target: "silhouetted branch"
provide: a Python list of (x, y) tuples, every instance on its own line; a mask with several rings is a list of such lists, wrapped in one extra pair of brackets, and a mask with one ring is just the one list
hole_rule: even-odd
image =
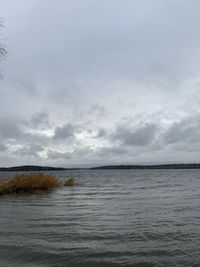
[[(5, 58), (7, 54), (7, 50), (4, 44), (1, 43), (1, 38), (0, 40), (0, 61)], [(3, 18), (0, 18), (0, 32), (3, 27)], [(0, 74), (1, 79), (2, 77), (1, 72)]]

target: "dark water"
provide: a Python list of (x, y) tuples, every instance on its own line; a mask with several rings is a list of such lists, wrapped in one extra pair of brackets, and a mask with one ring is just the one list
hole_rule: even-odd
[(200, 266), (200, 170), (133, 170), (126, 171), (79, 171), (54, 173), (58, 177), (65, 179), (71, 175), (76, 177), (79, 184), (74, 187), (59, 188), (52, 192), (32, 195), (6, 196), (0, 198), (0, 267), (62, 267), (67, 266), (71, 267), (78, 266), (84, 267), (109, 266), (135, 266), (139, 267), (158, 266)]

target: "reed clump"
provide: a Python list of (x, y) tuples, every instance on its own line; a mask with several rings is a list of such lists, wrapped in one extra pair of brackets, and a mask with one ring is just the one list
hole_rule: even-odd
[(63, 186), (71, 186), (75, 185), (75, 178), (71, 176), (68, 180), (63, 183), (53, 176), (49, 175), (46, 175), (42, 173), (27, 173), (29, 174), (25, 174), (17, 175), (7, 180), (0, 179), (0, 196), (3, 195), (8, 194), (12, 194), (20, 192), (23, 193), (31, 193), (35, 191), (42, 190), (48, 190), (56, 187)]
[(71, 186), (75, 185), (75, 179), (76, 178), (72, 177), (70, 178), (66, 181), (65, 181), (63, 185), (66, 186)]
[(0, 180), (0, 195), (2, 195), (6, 193), (6, 185), (5, 180), (4, 182), (1, 178)]
[(0, 181), (0, 195), (21, 192), (31, 192), (37, 190), (46, 190), (54, 188), (60, 186), (60, 181), (56, 178), (50, 175), (45, 175), (41, 173), (31, 173), (29, 174), (24, 174), (15, 176), (6, 182)]

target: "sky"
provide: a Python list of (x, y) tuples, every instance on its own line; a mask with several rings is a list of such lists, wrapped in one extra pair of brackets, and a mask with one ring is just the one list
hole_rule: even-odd
[(114, 164), (200, 163), (200, 14), (200, 0), (49, 0), (0, 0), (0, 17), (4, 17), (4, 27), (1, 31), (0, 40), (7, 47), (8, 55), (6, 59), (0, 62), (0, 67), (4, 78), (0, 80), (0, 166), (9, 166), (30, 164), (37, 165), (73, 167), (85, 167)]

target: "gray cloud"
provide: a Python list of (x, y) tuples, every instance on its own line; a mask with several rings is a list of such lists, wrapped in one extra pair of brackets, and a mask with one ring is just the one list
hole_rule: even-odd
[(40, 112), (38, 113), (33, 115), (31, 119), (31, 125), (33, 125), (33, 127), (40, 128), (47, 128), (49, 125), (49, 120), (48, 113), (44, 112)]
[(166, 144), (171, 144), (182, 143), (185, 145), (183, 146), (190, 145), (191, 145), (191, 143), (199, 144), (200, 128), (200, 114), (195, 115), (197, 116), (186, 118), (178, 122), (173, 123), (170, 128), (166, 131), (163, 137)]
[(67, 160), (65, 159), (71, 159), (73, 155), (72, 153), (66, 152), (65, 153), (57, 151), (50, 151), (52, 150), (48, 151), (48, 155), (47, 153), (49, 159), (58, 160), (63, 159)]
[(26, 156), (31, 157), (37, 157), (39, 156), (38, 153), (43, 151), (43, 147), (39, 145), (31, 145), (33, 146), (24, 147), (20, 148), (15, 151), (15, 154), (18, 156), (22, 156), (22, 157)]
[(41, 133), (31, 133), (30, 130), (32, 129), (27, 128), (29, 124), (25, 121), (15, 120), (0, 120), (0, 136), (1, 140), (13, 140), (17, 142), (25, 142), (23, 143), (30, 142), (42, 142), (46, 143), (47, 139), (48, 140), (50, 139), (45, 135)]
[(17, 124), (19, 123), (13, 120), (1, 120), (0, 123), (0, 137), (3, 139), (17, 139), (21, 137), (22, 136), (22, 132), (19, 125)]
[(16, 4), (10, 0), (3, 1), (1, 3), (1, 16), (5, 18), (2, 38), (9, 51), (9, 57), (0, 64), (4, 74), (4, 80), (0, 81), (0, 101), (1, 105), (0, 122), (0, 141), (3, 151), (2, 164), (22, 164), (26, 163), (68, 165), (118, 163), (137, 163), (181, 161), (197, 161), (198, 157), (200, 126), (199, 120), (200, 108), (200, 99), (199, 95), (200, 85), (200, 2), (195, 0), (170, 1), (166, 0), (142, 0), (138, 1), (90, 0), (60, 0), (59, 4), (52, 0), (18, 0)]
[(56, 127), (54, 134), (54, 138), (55, 140), (58, 139), (65, 139), (74, 138), (75, 136), (75, 127), (71, 124), (67, 123), (69, 124), (66, 124), (60, 127), (61, 126)]
[[(135, 163), (140, 164), (142, 159), (144, 163), (155, 163), (155, 161), (159, 163), (168, 162), (180, 162), (179, 158), (182, 155), (183, 162), (195, 162), (197, 161), (196, 157), (200, 147), (198, 138), (200, 129), (198, 115), (195, 116), (187, 117), (171, 124), (146, 122), (142, 124), (133, 125), (133, 120), (129, 119), (120, 120), (113, 129), (107, 130), (105, 134), (95, 137), (95, 143), (100, 142), (98, 147), (93, 147), (91, 142), (89, 146), (81, 145), (77, 148), (72, 145), (70, 149), (62, 145), (61, 147), (61, 151), (58, 151), (56, 147), (48, 151), (48, 158), (50, 162), (52, 161), (65, 164), (67, 163), (72, 166), (80, 163), (88, 166), (98, 164), (130, 164)], [(91, 137), (93, 141), (94, 136), (92, 131)], [(192, 153), (194, 157), (190, 158)], [(129, 121), (128, 125), (125, 124)]]
[(112, 156), (116, 157), (119, 157), (121, 160), (121, 156), (122, 156), (126, 153), (128, 152), (127, 148), (120, 146), (105, 146), (107, 147), (103, 147), (97, 150), (96, 153), (99, 157), (111, 157), (109, 156), (114, 157)]
[(115, 141), (119, 141), (122, 145), (131, 146), (145, 146), (151, 144), (154, 140), (156, 136), (156, 125), (152, 123), (148, 123), (148, 124), (141, 125), (135, 128), (129, 128), (129, 127), (125, 125), (121, 125), (117, 127), (116, 132), (113, 134), (111, 138)]
[(100, 128), (97, 133), (96, 137), (99, 138), (105, 138), (107, 135), (107, 133), (105, 129), (101, 128)]
[(0, 152), (5, 152), (7, 149), (6, 145), (2, 143), (0, 143)]
[(47, 136), (47, 135), (40, 133), (34, 133), (34, 134), (27, 132), (29, 133), (24, 133), (23, 138), (23, 139), (19, 140), (23, 143), (33, 144), (34, 143), (36, 144), (47, 145), (51, 142), (52, 138)]
[(106, 116), (106, 110), (104, 106), (103, 105), (95, 104), (93, 105), (89, 108), (88, 113), (91, 114), (91, 113), (95, 115), (99, 118), (99, 117), (103, 117)]

